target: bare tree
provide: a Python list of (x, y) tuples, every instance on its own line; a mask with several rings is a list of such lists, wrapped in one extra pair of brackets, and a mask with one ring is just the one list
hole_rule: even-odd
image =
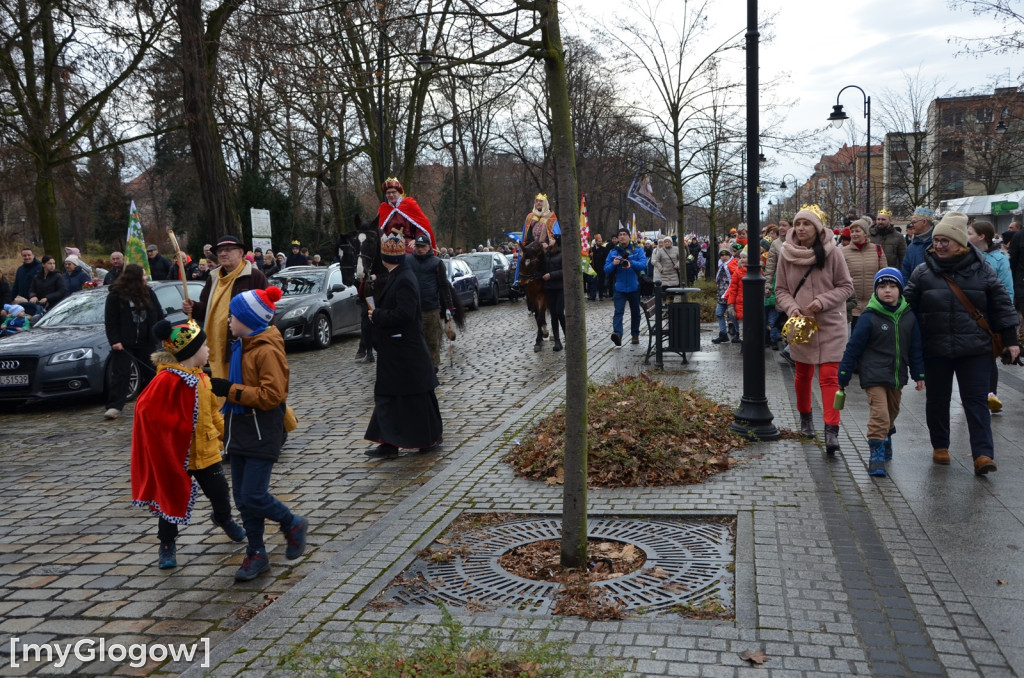
[(882, 129), (889, 130), (884, 148), (886, 155), (882, 160), (886, 169), (885, 193), (888, 197), (887, 207), (897, 214), (909, 214), (918, 206), (933, 206), (936, 201), (935, 187), (929, 179), (934, 173), (934, 155), (926, 145), (928, 107), (935, 98), (942, 79), (925, 80), (919, 68), (915, 74), (903, 73), (904, 87), (901, 91), (884, 89), (880, 104), (874, 111)]
[[(700, 145), (699, 141), (688, 138), (694, 129), (693, 120), (702, 116), (702, 108), (708, 95), (717, 85), (713, 77), (717, 59), (725, 52), (742, 46), (740, 32), (707, 47), (709, 0), (694, 2), (684, 0), (681, 7), (658, 4), (639, 7), (628, 16), (639, 18), (620, 18), (606, 34), (633, 72), (641, 75), (654, 86), (655, 94), (649, 100), (636, 102), (637, 109), (652, 125), (651, 135), (659, 140), (661, 146), (657, 172), (670, 183), (679, 215), (678, 232), (684, 232), (683, 207), (686, 203), (685, 186), (693, 177), (693, 155), (687, 148)], [(675, 21), (668, 21), (664, 14), (672, 12)]]
[(83, 157), (148, 135), (115, 134), (110, 142), (99, 148), (89, 146), (89, 134), (94, 125), (143, 62), (162, 30), (167, 17), (148, 2), (110, 2), (97, 6), (88, 1), (60, 0), (11, 0), (0, 8), (0, 41), (5, 47), (0, 53), (0, 73), (6, 85), (0, 90), (0, 130), (31, 160), (35, 176), (34, 205), (45, 248), (50, 252), (59, 252), (61, 243), (57, 217), (57, 172)]

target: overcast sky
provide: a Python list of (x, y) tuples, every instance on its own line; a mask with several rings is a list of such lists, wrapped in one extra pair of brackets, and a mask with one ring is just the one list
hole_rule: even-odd
[[(771, 42), (759, 45), (762, 83), (784, 73), (790, 77), (778, 90), (779, 100), (796, 100), (784, 119), (784, 131), (819, 130), (814, 138), (837, 149), (848, 139), (848, 132), (833, 129), (826, 121), (840, 88), (854, 83), (872, 97), (872, 138), (880, 144), (883, 131), (878, 114), (885, 90), (905, 90), (904, 73), (921, 75), (922, 80), (943, 79), (938, 90), (939, 96), (967, 90), (991, 90), (993, 80), (1004, 86), (1017, 84), (1016, 78), (1024, 68), (1024, 54), (977, 57), (956, 54), (962, 49), (951, 38), (977, 38), (995, 33), (1001, 25), (991, 16), (975, 17), (966, 11), (951, 9), (945, 0), (859, 0), (822, 3), (818, 0), (760, 0), (758, 10), (761, 17), (775, 15), (769, 31), (774, 34)], [(595, 21), (601, 21), (631, 6), (618, 0), (563, 0), (565, 31), (586, 34)], [(711, 25), (723, 34), (745, 30), (746, 2), (739, 0), (711, 0)], [(772, 174), (792, 173), (802, 180), (808, 177), (817, 158), (786, 157), (770, 152), (769, 157), (780, 164)], [(860, 143), (864, 143), (863, 97), (855, 89), (845, 91), (840, 102), (856, 121)], [(673, 8), (673, 0), (665, 0), (664, 8)]]

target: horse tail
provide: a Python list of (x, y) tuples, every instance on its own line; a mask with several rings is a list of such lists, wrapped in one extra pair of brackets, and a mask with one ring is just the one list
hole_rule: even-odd
[(460, 304), (456, 303), (456, 307), (453, 313), (452, 312), (453, 321), (460, 331), (464, 331), (465, 327), (466, 309)]

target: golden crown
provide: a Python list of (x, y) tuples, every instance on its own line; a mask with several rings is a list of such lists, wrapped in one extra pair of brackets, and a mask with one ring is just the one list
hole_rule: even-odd
[(819, 329), (817, 324), (813, 317), (805, 316), (792, 316), (785, 323), (782, 330), (782, 336), (785, 341), (790, 344), (803, 344), (808, 343), (813, 334)]
[(535, 196), (535, 200), (540, 199), (547, 201), (549, 197), (545, 194), (543, 193), (539, 193)]
[(827, 215), (823, 209), (817, 204), (805, 204), (800, 207), (800, 211), (809, 211), (815, 214), (823, 226), (827, 221)]
[(890, 216), (890, 217), (894, 214), (890, 210), (883, 208), (878, 211), (877, 215), (880, 216)]
[(162, 342), (164, 348), (173, 354), (177, 354), (197, 337), (202, 330), (195, 321), (190, 320), (186, 322), (176, 325), (172, 327), (170, 337)]

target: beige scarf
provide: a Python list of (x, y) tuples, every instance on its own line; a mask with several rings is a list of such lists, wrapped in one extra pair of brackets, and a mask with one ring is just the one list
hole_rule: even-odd
[(250, 273), (250, 264), (244, 260), (234, 271), (225, 272), (222, 266), (210, 273), (215, 283), (209, 297), (204, 327), (210, 349), (209, 362), (212, 376), (216, 378), (227, 378), (230, 358), (226, 354), (229, 307), (234, 281), (239, 277)]
[[(816, 259), (813, 247), (807, 247), (800, 244), (794, 228), (787, 235), (781, 250), (781, 256), (786, 262), (796, 265), (810, 266), (816, 264)], [(822, 229), (816, 233), (824, 246), (826, 258), (836, 247), (832, 233)]]

